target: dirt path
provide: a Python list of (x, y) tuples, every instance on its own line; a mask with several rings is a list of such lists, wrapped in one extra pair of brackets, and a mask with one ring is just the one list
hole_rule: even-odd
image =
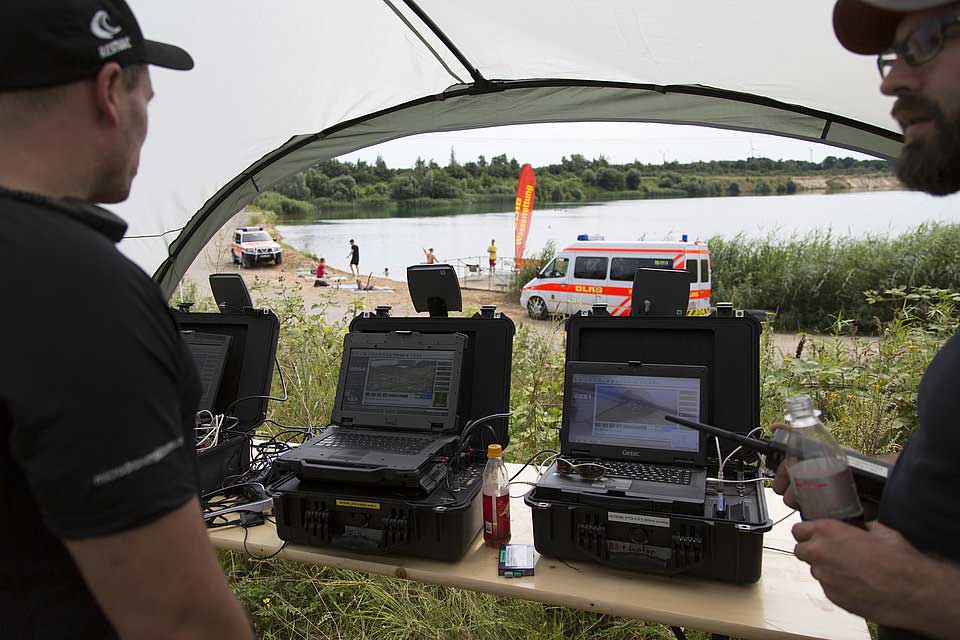
[[(208, 280), (211, 273), (240, 273), (250, 289), (264, 286), (268, 292), (274, 292), (283, 287), (298, 289), (309, 313), (319, 314), (331, 322), (351, 317), (362, 311), (372, 311), (379, 305), (391, 305), (393, 315), (401, 316), (416, 315), (406, 283), (376, 275), (362, 274), (361, 285), (395, 290), (391, 292), (375, 291), (359, 291), (337, 288), (337, 284), (357, 284), (349, 272), (327, 266), (329, 287), (313, 287), (313, 276), (317, 262), (288, 247), (284, 248), (284, 259), (280, 267), (270, 264), (247, 269), (233, 263), (229, 251), (233, 230), (250, 222), (250, 215), (242, 211), (220, 230), (210, 241), (188, 270), (184, 279), (197, 286), (200, 297), (211, 296)], [(463, 289), (462, 296), (464, 310), (479, 310), (482, 305), (492, 304), (515, 321), (529, 320), (517, 301), (499, 292)], [(552, 323), (533, 322), (548, 328)]]
[[(201, 297), (212, 296), (207, 278), (213, 273), (240, 273), (249, 288), (263, 287), (268, 295), (284, 287), (296, 289), (303, 298), (308, 313), (321, 315), (328, 322), (348, 320), (361, 311), (374, 311), (377, 306), (389, 305), (393, 316), (416, 316), (406, 283), (382, 277), (364, 275), (361, 282), (380, 288), (391, 288), (393, 292), (362, 292), (334, 287), (313, 287), (313, 275), (317, 262), (285, 246), (283, 262), (279, 267), (271, 264), (250, 268), (243, 268), (233, 263), (228, 250), (234, 229), (249, 223), (251, 215), (242, 211), (222, 228), (208, 244), (188, 270), (184, 280), (195, 284)], [(464, 310), (477, 311), (483, 305), (492, 304), (508, 316), (518, 325), (527, 325), (560, 344), (565, 334), (556, 321), (539, 321), (531, 319), (512, 295), (491, 291), (464, 289), (462, 295)], [(774, 340), (776, 348), (786, 355), (794, 354), (802, 334), (788, 333), (777, 333)], [(355, 283), (350, 272), (328, 267), (328, 283)], [(809, 336), (813, 340), (823, 336)]]

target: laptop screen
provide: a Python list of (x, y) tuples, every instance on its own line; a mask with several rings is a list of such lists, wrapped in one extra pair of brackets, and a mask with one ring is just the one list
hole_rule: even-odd
[(704, 419), (703, 379), (706, 368), (657, 365), (635, 368), (626, 365), (581, 363), (580, 367), (574, 365), (568, 373), (566, 393), (570, 394), (565, 406), (566, 440), (573, 449), (605, 449), (607, 453), (619, 452), (638, 461), (654, 461), (671, 458), (701, 458), (704, 439), (698, 431), (677, 425), (663, 419), (667, 413), (697, 420)]
[(194, 359), (201, 383), (201, 395), (198, 405), (198, 410), (214, 410), (224, 372), (226, 362), (231, 341), (231, 337), (226, 335), (194, 332), (182, 332), (183, 339)]
[(450, 410), (450, 395), (455, 352), (450, 350), (353, 349), (350, 355), (341, 408), (346, 411), (395, 413), (402, 414), (446, 416)]

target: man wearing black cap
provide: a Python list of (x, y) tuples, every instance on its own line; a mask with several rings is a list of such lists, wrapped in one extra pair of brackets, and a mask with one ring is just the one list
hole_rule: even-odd
[[(954, 336), (945, 343), (923, 376), (918, 395), (918, 427), (899, 456), (883, 495), (878, 521), (864, 530), (833, 520), (808, 521), (794, 526), (797, 557), (807, 562), (829, 598), (842, 607), (879, 624), (881, 640), (908, 638), (960, 638), (960, 392), (960, 335)], [(905, 143), (897, 165), (897, 174), (905, 186), (939, 196), (960, 191), (960, 3), (937, 0), (838, 0), (834, 10), (834, 28), (840, 42), (854, 53), (877, 55), (882, 94), (896, 98), (891, 113), (904, 131)], [(798, 506), (787, 486), (788, 476), (781, 469), (773, 486), (791, 507)]]
[(0, 5), (0, 188), (0, 251), (9, 266), (0, 280), (0, 510), (0, 636), (18, 638), (250, 638), (252, 633), (241, 608), (229, 588), (206, 534), (196, 494), (193, 423), (199, 394), (198, 376), (156, 284), (114, 247), (127, 230), (124, 221), (92, 203), (116, 203), (128, 197), (147, 130), (147, 105), (153, 94), (147, 64), (188, 71), (194, 63), (183, 49), (146, 40), (124, 0), (4, 0)]

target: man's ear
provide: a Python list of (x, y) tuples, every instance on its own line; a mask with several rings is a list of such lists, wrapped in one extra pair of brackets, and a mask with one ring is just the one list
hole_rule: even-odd
[(120, 65), (116, 63), (108, 63), (102, 67), (95, 77), (95, 97), (98, 115), (98, 120), (101, 119), (112, 127), (118, 126), (121, 118), (120, 111), (121, 98), (126, 89)]

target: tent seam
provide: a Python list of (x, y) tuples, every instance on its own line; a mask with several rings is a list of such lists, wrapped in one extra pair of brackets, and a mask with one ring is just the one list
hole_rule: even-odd
[(412, 24), (395, 6), (390, 0), (382, 0), (397, 16), (407, 27), (423, 44), (443, 67), (452, 78), (461, 84), (466, 84), (464, 80), (459, 77), (447, 64), (433, 47), (426, 40), (422, 35)]

